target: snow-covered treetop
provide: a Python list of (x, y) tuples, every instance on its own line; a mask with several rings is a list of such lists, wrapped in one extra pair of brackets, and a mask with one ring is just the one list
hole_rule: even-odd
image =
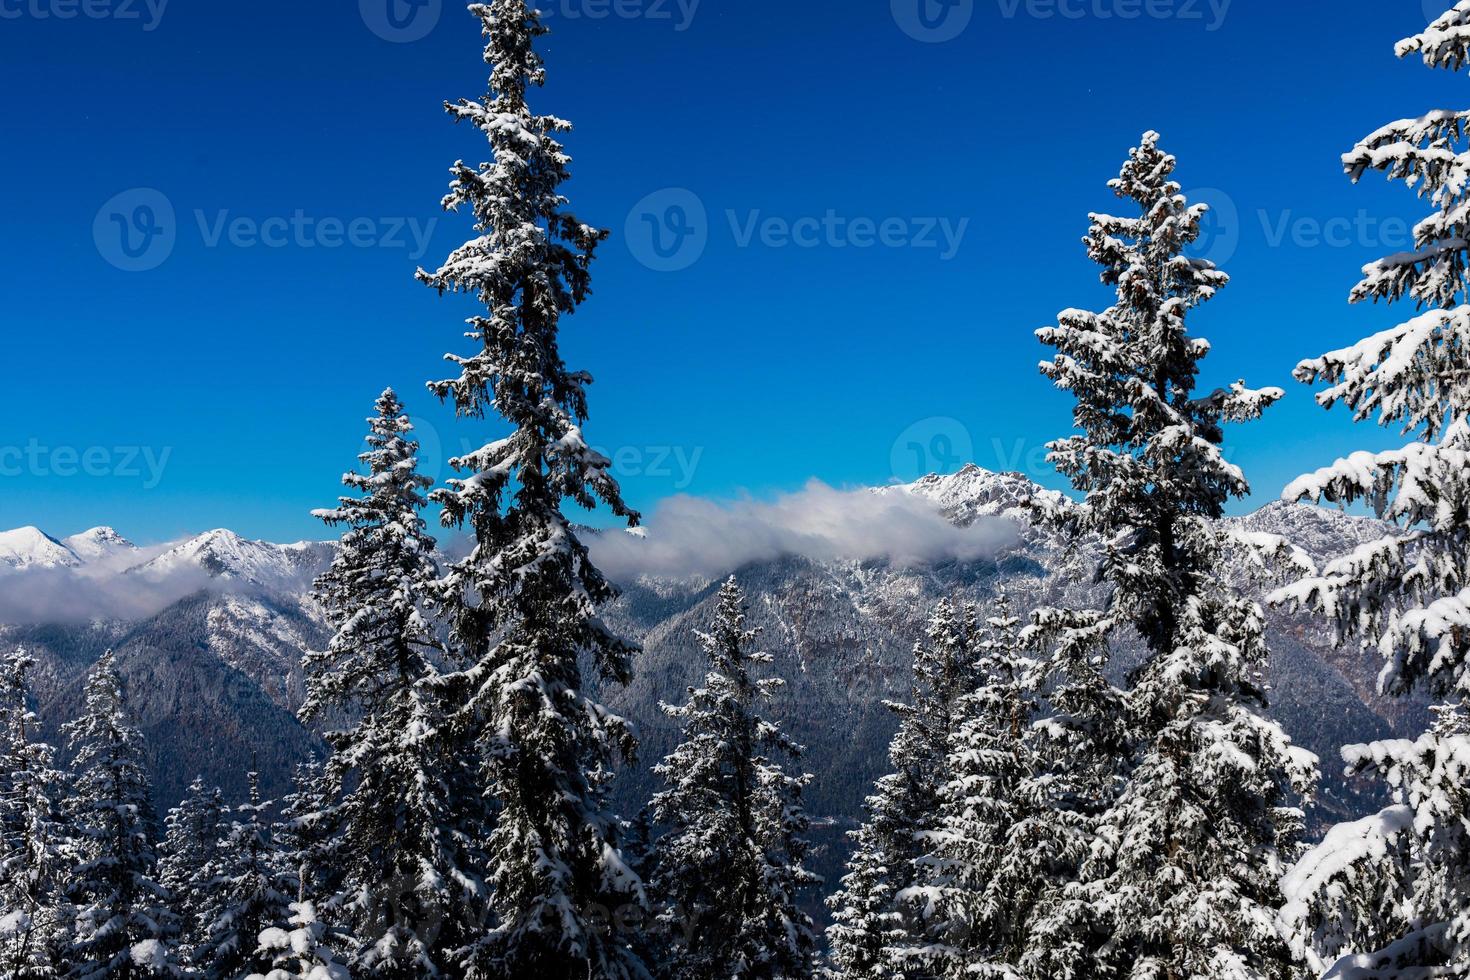
[(1229, 278), (1209, 261), (1188, 256), (1185, 250), (1198, 239), (1207, 205), (1189, 203), (1173, 177), (1176, 160), (1158, 147), (1159, 134), (1148, 131), (1109, 186), (1119, 198), (1137, 205), (1137, 218), (1093, 214), (1085, 243), (1090, 257), (1102, 267), (1101, 281), (1116, 288), (1116, 305), (1100, 313), (1071, 309), (1059, 314), (1058, 325), (1037, 331), (1041, 343), (1057, 348), (1055, 357), (1041, 364), (1041, 372), (1075, 397), (1074, 423), (1082, 434), (1050, 444), (1050, 459), (1087, 501), (1065, 519), (1110, 541), (1105, 573), (1118, 585), (1117, 605), (1158, 649), (1170, 648), (1178, 622), (1172, 609), (1181, 597), (1200, 593), (1199, 583), (1213, 575), (1214, 535), (1202, 522), (1221, 518), (1227, 500), (1250, 492), (1242, 472), (1222, 454), (1223, 423), (1253, 420), (1284, 394), (1279, 388), (1252, 390), (1240, 382), (1202, 398), (1195, 394), (1199, 364), (1209, 353), (1210, 343), (1187, 332), (1186, 314), (1225, 287)]
[[(1368, 264), (1351, 301), (1411, 302), (1424, 312), (1348, 347), (1301, 363), (1295, 373), (1299, 381), (1328, 385), (1316, 397), (1325, 408), (1344, 403), (1359, 422), (1376, 416), (1382, 425), (1398, 427), (1417, 440), (1398, 450), (1359, 452), (1293, 482), (1284, 492), (1286, 499), (1367, 505), (1380, 517), (1400, 524), (1405, 533), (1368, 543), (1328, 564), (1321, 572), (1275, 594), (1273, 601), (1316, 608), (1334, 621), (1342, 638), (1357, 636), (1377, 642), (1387, 662), (1383, 683), (1398, 690), (1425, 680), (1434, 690), (1470, 695), (1470, 470), (1470, 305), (1470, 152), (1466, 111), (1435, 111), (1380, 127), (1343, 157), (1345, 169), (1355, 182), (1374, 169), (1411, 188), (1435, 209), (1414, 228), (1414, 248)], [(1457, 70), (1464, 65), (1470, 30), (1470, 0), (1462, 0), (1425, 32), (1400, 44), (1400, 55), (1421, 51), (1427, 64)]]
[(1425, 31), (1399, 42), (1396, 46), (1397, 55), (1404, 57), (1417, 53), (1422, 55), (1426, 65), (1457, 71), (1467, 63), (1467, 52), (1470, 48), (1470, 0), (1459, 0), (1448, 10), (1433, 21)]

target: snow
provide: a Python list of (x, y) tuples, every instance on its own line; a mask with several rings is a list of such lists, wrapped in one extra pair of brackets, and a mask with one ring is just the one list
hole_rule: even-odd
[(216, 529), (183, 542), (133, 570), (139, 574), (162, 579), (184, 570), (201, 569), (211, 577), (231, 582), (279, 590), (298, 587), (306, 583), (323, 566), (333, 546), (309, 542), (283, 545), (248, 540), (228, 529)]
[(60, 543), (85, 563), (91, 563), (121, 556), (125, 558), (136, 554), (139, 550), (137, 546), (110, 527), (102, 526), (63, 539)]
[(0, 569), (6, 567), (24, 570), (39, 568), (74, 568), (83, 565), (82, 560), (61, 542), (32, 525), (14, 530), (0, 532)]
[(1390, 851), (1398, 837), (1411, 829), (1414, 821), (1413, 809), (1396, 804), (1364, 819), (1333, 826), (1320, 845), (1308, 852), (1287, 874), (1281, 885), (1285, 902), (1282, 915), (1288, 923), (1296, 924), (1305, 920), (1320, 891), (1366, 857), (1381, 861)]

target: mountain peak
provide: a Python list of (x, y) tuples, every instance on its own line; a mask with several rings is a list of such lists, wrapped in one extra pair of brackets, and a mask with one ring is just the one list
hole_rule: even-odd
[(59, 542), (84, 562), (89, 562), (118, 555), (130, 555), (138, 550), (137, 546), (110, 526), (99, 526), (69, 537)]
[(217, 528), (180, 542), (136, 570), (156, 577), (194, 569), (203, 570), (209, 577), (275, 589), (295, 587), (317, 574), (331, 557), (327, 546), (282, 545), (250, 540), (229, 529)]
[(957, 523), (966, 525), (983, 516), (1003, 515), (1021, 510), (1030, 501), (1040, 498), (1054, 498), (1058, 503), (1066, 499), (1062, 494), (1043, 488), (1020, 472), (998, 473), (971, 463), (950, 474), (933, 473), (911, 484), (885, 488), (881, 492), (897, 492), (911, 494), (929, 499)]
[(0, 533), (0, 567), (19, 569), (75, 567), (82, 564), (81, 560), (61, 542), (33, 526), (28, 526)]

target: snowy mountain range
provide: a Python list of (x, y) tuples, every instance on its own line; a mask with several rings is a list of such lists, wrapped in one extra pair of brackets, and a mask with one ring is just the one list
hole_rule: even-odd
[[(139, 548), (108, 527), (61, 539), (27, 527), (0, 535), (0, 595), (25, 595), (28, 581), (39, 602), (56, 589), (149, 589), (156, 606), (139, 615), (49, 620), (45, 615), (9, 616), (15, 625), (0, 626), (0, 644), (23, 643), (38, 656), (41, 711), (52, 733), (78, 709), (84, 672), (106, 648), (115, 648), (138, 722), (148, 738), (159, 803), (170, 804), (198, 772), (238, 795), (250, 768), (262, 771), (267, 795), (280, 796), (294, 764), (319, 750), (319, 740), (294, 719), (302, 696), (300, 662), (303, 651), (324, 646), (330, 630), (309, 595), (311, 581), (330, 561), (330, 543), (272, 544), (217, 530), (162, 547)], [(842, 829), (853, 824), (873, 780), (883, 772), (894, 721), (881, 702), (907, 696), (912, 649), (935, 602), (945, 595), (986, 603), (1002, 586), (1020, 607), (1093, 597), (1076, 548), (1028, 524), (1024, 503), (1043, 491), (1024, 477), (971, 468), (874, 492), (921, 497), (959, 527), (1002, 519), (1016, 524), (1015, 544), (994, 558), (921, 562), (811, 558), (795, 552), (733, 569), (751, 598), (750, 619), (787, 684), (778, 708), (788, 732), (809, 747), (805, 766), (817, 776), (808, 802), (830, 827), (823, 865), (835, 869)], [(1423, 721), (1423, 705), (1383, 699), (1376, 694), (1377, 657), (1370, 651), (1338, 648), (1319, 623), (1271, 613), (1273, 712), (1296, 740), (1324, 759), (1323, 817), (1357, 814), (1368, 802), (1340, 774), (1337, 752), (1343, 744), (1414, 731)], [(619, 788), (625, 810), (633, 810), (652, 787), (647, 768), (673, 746), (674, 733), (656, 705), (680, 700), (702, 673), (694, 631), (707, 625), (722, 575), (695, 579), (637, 578), (607, 617), (644, 646), (633, 684), (602, 695), (641, 726), (643, 756)], [(1318, 560), (1382, 535), (1383, 524), (1330, 511), (1276, 502), (1234, 523), (1243, 533), (1281, 535)], [(1241, 570), (1245, 587), (1264, 593), (1276, 582), (1262, 570)], [(1117, 650), (1119, 676), (1137, 661), (1138, 650)]]
[(136, 547), (111, 528), (101, 527), (59, 540), (34, 527), (25, 527), (0, 533), (0, 569), (75, 568), (137, 551)]

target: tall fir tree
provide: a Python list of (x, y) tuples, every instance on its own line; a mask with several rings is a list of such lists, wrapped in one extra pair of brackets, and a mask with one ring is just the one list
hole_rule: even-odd
[(711, 666), (703, 687), (691, 689), (688, 704), (663, 708), (682, 728), (682, 743), (654, 769), (667, 786), (652, 799), (653, 816), (667, 830), (655, 845), (653, 888), (662, 921), (674, 945), (661, 973), (686, 980), (806, 980), (814, 975), (817, 940), (811, 919), (800, 907), (800, 891), (820, 880), (804, 867), (809, 823), (802, 806), (802, 791), (809, 777), (790, 774), (785, 761), (799, 759), (802, 750), (759, 710), (785, 682), (778, 678), (753, 678), (751, 668), (771, 665), (772, 656), (752, 650), (760, 631), (746, 629), (746, 595), (733, 577), (722, 586), (712, 631), (699, 636)]
[(96, 663), (86, 682), (84, 713), (65, 727), (76, 779), (66, 810), (81, 854), (68, 880), (68, 895), (76, 910), (75, 928), (64, 956), (73, 980), (126, 980), (178, 974), (178, 964), (170, 944), (178, 926), (168, 907), (168, 894), (157, 881), (157, 859), (153, 843), (154, 818), (141, 734), (129, 724), (123, 688), (111, 650)]
[(468, 419), (495, 412), (511, 426), (509, 434), (452, 463), (464, 475), (435, 495), (448, 524), (473, 530), (474, 550), (450, 570), (443, 589), (454, 651), (467, 664), (456, 678), (466, 723), (483, 751), (488, 798), (485, 846), (494, 915), (470, 954), (472, 976), (599, 977), (626, 980), (646, 973), (627, 937), (604, 928), (605, 910), (642, 910), (646, 901), (641, 883), (619, 850), (621, 823), (608, 804), (609, 781), (619, 761), (635, 752), (633, 731), (585, 689), (583, 663), (608, 682), (627, 682), (635, 647), (604, 625), (598, 610), (615, 596), (563, 509), (604, 505), (614, 516), (637, 523), (610, 471), (612, 463), (584, 441), (589, 375), (568, 369), (559, 350), (559, 326), (589, 295), (591, 259), (607, 233), (575, 219), (561, 193), (570, 161), (558, 138), (571, 124), (530, 110), (526, 93), (546, 77), (534, 44), (547, 30), (523, 0), (497, 0), (469, 6), (488, 38), (489, 92), (482, 100), (446, 104), (452, 118), (476, 126), (489, 141), (494, 160), (477, 166), (456, 162), (446, 210), (470, 209), (477, 234), (421, 280), (439, 291), (473, 293), (487, 310), (469, 321), (469, 337), (479, 348), (469, 356), (449, 355), (460, 375), (430, 386)]
[[(1379, 777), (1395, 802), (1375, 817), (1336, 828), (1292, 873), (1293, 915), (1303, 955), (1336, 978), (1470, 976), (1470, 774), (1470, 409), (1470, 305), (1466, 305), (1470, 266), (1466, 134), (1470, 111), (1436, 111), (1384, 125), (1343, 156), (1346, 171), (1355, 182), (1375, 170), (1416, 190), (1435, 210), (1414, 228), (1415, 248), (1366, 265), (1351, 302), (1414, 303), (1416, 316), (1349, 347), (1300, 364), (1297, 380), (1328, 385), (1316, 398), (1325, 409), (1344, 404), (1357, 422), (1376, 417), (1413, 440), (1400, 449), (1357, 453), (1289, 485), (1285, 498), (1366, 506), (1399, 528), (1275, 594), (1272, 601), (1314, 609), (1335, 626), (1340, 640), (1376, 643), (1386, 665), (1379, 682), (1387, 693), (1421, 689), (1446, 700), (1435, 726), (1416, 741), (1392, 741), (1344, 749), (1350, 771)], [(1399, 57), (1420, 55), (1428, 67), (1460, 71), (1470, 57), (1470, 5), (1458, 3), (1419, 34), (1397, 44)]]
[(316, 512), (328, 525), (345, 528), (334, 563), (317, 583), (317, 598), (339, 628), (325, 651), (307, 654), (304, 665), (308, 694), (301, 714), (308, 719), (356, 717), (355, 726), (327, 734), (333, 752), (325, 768), (329, 795), (338, 795), (329, 823), (336, 836), (333, 897), (317, 906), (357, 944), (346, 965), (357, 975), (388, 980), (449, 975), (481, 919), (483, 889), (473, 859), (469, 807), (478, 797), (473, 748), (459, 743), (437, 688), (444, 654), (424, 605), (437, 575), (434, 539), (428, 535), (422, 514), (431, 480), (419, 474), (411, 423), (391, 389), (379, 397), (361, 462), (366, 472), (345, 475), (342, 482), (359, 495), (342, 497), (336, 509)]
[(215, 859), (210, 863), (209, 906), (213, 910), (191, 959), (197, 975), (204, 980), (233, 980), (272, 967), (271, 957), (260, 950), (260, 937), (266, 930), (283, 928), (289, 923), (295, 880), (276, 845), (268, 812), (272, 804), (261, 799), (258, 773), (249, 773), (249, 801), (234, 808), (234, 818), (220, 839)]
[(219, 788), (207, 789), (202, 777), (198, 777), (191, 784), (184, 799), (169, 811), (165, 819), (165, 835), (160, 848), (158, 880), (170, 897), (170, 907), (180, 926), (177, 945), (181, 961), (193, 964), (195, 950), (203, 941), (205, 929), (217, 912), (217, 897), (211, 885), (221, 840), (228, 828), (229, 809)]
[(65, 775), (55, 768), (55, 749), (36, 738), (40, 724), (30, 708), (29, 674), (35, 662), (24, 649), (16, 649), (0, 665), (0, 975), (15, 980), (48, 980), (59, 975), (58, 954), (66, 935), (70, 911), (62, 894), (71, 842), (59, 807), (65, 794)]
[(1250, 390), (1241, 383), (1201, 398), (1196, 393), (1199, 365), (1211, 346), (1188, 332), (1185, 317), (1229, 281), (1212, 263), (1185, 254), (1198, 237), (1206, 206), (1188, 204), (1173, 176), (1175, 161), (1149, 132), (1109, 187), (1141, 212), (1137, 217), (1094, 216), (1085, 244), (1118, 302), (1102, 314), (1070, 309), (1037, 336), (1058, 352), (1042, 372), (1075, 398), (1078, 435), (1050, 444), (1050, 459), (1086, 499), (1074, 516), (1079, 527), (1107, 542), (1099, 575), (1110, 588), (1105, 616), (1139, 631), (1150, 653), (1133, 678), (1124, 706), (1137, 761), (1119, 797), (1096, 823), (1095, 853), (1078, 893), (1086, 898), (1096, 943), (1064, 937), (1082, 959), (1062, 975), (1127, 977), (1134, 980), (1284, 979), (1295, 975), (1294, 959), (1276, 931), (1283, 859), (1295, 848), (1302, 818), (1293, 796), (1311, 791), (1315, 760), (1294, 748), (1279, 727), (1264, 718), (1266, 654), (1263, 613), (1257, 604), (1233, 594), (1220, 578), (1224, 537), (1216, 524), (1228, 499), (1249, 493), (1243, 474), (1222, 456), (1223, 423), (1252, 421), (1284, 394), (1278, 389)]
[(948, 598), (940, 601), (928, 624), (926, 641), (915, 644), (911, 703), (888, 703), (901, 722), (888, 752), (892, 771), (880, 779), (866, 802), (867, 821), (850, 835), (854, 846), (840, 890), (829, 900), (834, 922), (829, 930), (830, 956), (838, 976), (852, 980), (893, 980), (927, 968), (914, 957), (900, 954), (922, 943), (929, 926), (899, 895), (919, 884), (919, 862), (928, 849), (923, 835), (935, 829), (948, 772), (949, 745), (963, 715), (959, 704), (979, 683), (980, 652), (973, 610), (958, 611)]
[(938, 797), (929, 804), (937, 815), (933, 828), (921, 834), (925, 854), (916, 863), (923, 874), (903, 897), (920, 907), (925, 925), (917, 940), (897, 949), (894, 967), (935, 977), (1016, 977), (1027, 929), (1027, 919), (1047, 878), (1037, 872), (1047, 864), (1045, 821), (1037, 804), (1032, 724), (1038, 708), (1034, 693), (1035, 671), (1021, 644), (1019, 625), (1007, 593), (1000, 594), (977, 636), (973, 673), (978, 683), (958, 700), (943, 762), (936, 768), (946, 777)]

